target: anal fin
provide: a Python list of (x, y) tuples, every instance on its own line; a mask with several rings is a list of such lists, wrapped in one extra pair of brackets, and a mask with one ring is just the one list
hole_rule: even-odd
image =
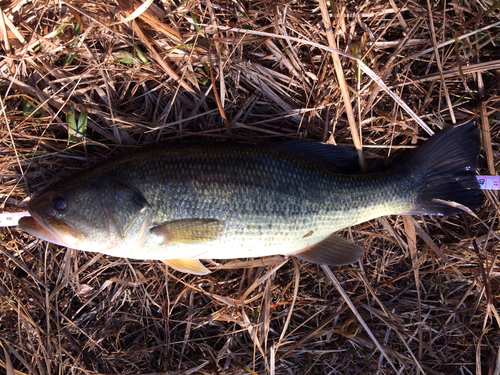
[(180, 258), (178, 259), (172, 259), (162, 260), (163, 263), (174, 269), (178, 271), (199, 275), (205, 275), (212, 272), (204, 266), (198, 259)]
[(359, 260), (364, 250), (364, 248), (334, 234), (331, 235), (319, 242), (298, 253), (290, 254), (300, 259), (322, 265), (338, 266), (352, 264)]

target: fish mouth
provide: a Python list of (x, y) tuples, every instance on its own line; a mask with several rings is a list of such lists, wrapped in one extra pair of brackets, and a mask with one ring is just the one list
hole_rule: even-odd
[(73, 247), (79, 239), (79, 235), (75, 228), (62, 220), (52, 216), (46, 216), (42, 217), (34, 212), (30, 212), (31, 216), (27, 216), (20, 219), (18, 224), (21, 229), (33, 236), (58, 245)]

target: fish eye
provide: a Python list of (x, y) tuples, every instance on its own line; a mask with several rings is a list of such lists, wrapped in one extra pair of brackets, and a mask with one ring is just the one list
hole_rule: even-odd
[(64, 195), (61, 194), (56, 196), (51, 200), (51, 204), (52, 208), (58, 211), (63, 211), (67, 206), (67, 201)]

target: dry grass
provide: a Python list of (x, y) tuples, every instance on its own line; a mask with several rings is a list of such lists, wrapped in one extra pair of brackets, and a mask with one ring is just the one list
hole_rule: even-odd
[[(498, 165), (500, 140), (500, 13), (493, 1), (405, 2), (326, 3), (322, 2), (148, 1), (144, 7), (134, 0), (37, 2), (23, 0), (0, 3), (1, 180), (0, 191), (4, 211), (22, 210), (29, 196), (55, 180), (66, 177), (120, 152), (156, 142), (181, 142), (188, 139), (233, 140), (250, 143), (296, 138), (353, 144), (362, 147), (368, 170), (381, 169), (401, 158), (406, 148), (429, 136), (349, 58), (340, 57), (344, 80), (336, 74), (331, 53), (319, 46), (335, 46), (364, 61), (403, 101), (435, 131), (448, 123), (478, 115), (482, 120), (486, 138), (480, 164), (482, 174), (493, 173)], [(0, 374), (134, 374), (138, 373), (201, 374), (500, 374), (499, 330), (500, 266), (498, 262), (498, 197), (490, 192), (477, 217), (386, 217), (345, 230), (344, 235), (367, 247), (361, 263), (333, 270), (279, 257), (228, 262), (205, 278), (173, 272), (158, 262), (129, 260), (69, 250), (37, 240), (14, 228), (2, 229), (0, 252)], [(88, 126), (84, 134), (77, 133), (66, 122), (74, 107), (77, 119), (88, 112)], [(333, 27), (329, 42), (324, 26), (325, 8)], [(345, 106), (346, 92), (353, 105)]]

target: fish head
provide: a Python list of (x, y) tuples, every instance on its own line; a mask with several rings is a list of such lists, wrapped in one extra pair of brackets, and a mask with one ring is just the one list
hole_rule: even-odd
[(19, 223), (20, 228), (32, 235), (39, 238), (59, 245), (68, 246), (74, 246), (79, 240), (81, 236), (79, 232), (74, 225), (74, 220), (70, 220), (74, 215), (73, 210), (69, 209), (67, 196), (63, 192), (52, 191), (44, 194), (32, 200), (28, 205), (28, 210), (31, 216), (22, 218)]
[(144, 209), (144, 202), (137, 196), (137, 192), (133, 189), (120, 183), (112, 182), (103, 178), (93, 178), (95, 179), (72, 182), (60, 185), (43, 192), (29, 202), (27, 207), (31, 217), (23, 217), (19, 223), (20, 228), (34, 236), (52, 243), (80, 250), (103, 253), (120, 256), (119, 249), (131, 245), (126, 242), (137, 242), (140, 237), (140, 229), (146, 226), (146, 217), (143, 213)]

